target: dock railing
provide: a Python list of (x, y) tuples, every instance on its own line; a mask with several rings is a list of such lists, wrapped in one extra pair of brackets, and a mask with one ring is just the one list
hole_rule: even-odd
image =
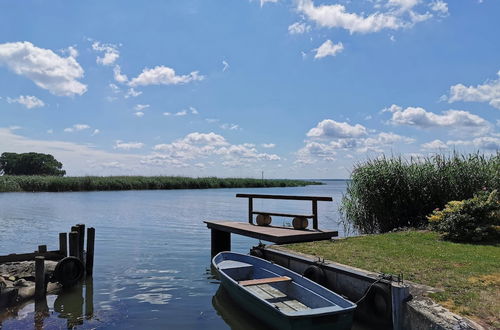
[[(240, 193), (235, 196), (241, 198), (248, 198), (248, 222), (253, 225), (253, 216), (261, 214), (264, 215), (269, 215), (285, 217), (293, 217), (291, 218), (299, 217), (308, 218), (313, 220), (313, 229), (318, 229), (318, 214), (317, 201), (333, 201), (332, 197), (308, 196), (280, 195), (258, 194), (244, 194)], [(293, 214), (272, 212), (262, 211), (254, 211), (253, 206), (253, 199), (263, 199), (286, 200), (297, 200), (312, 201), (312, 214)]]

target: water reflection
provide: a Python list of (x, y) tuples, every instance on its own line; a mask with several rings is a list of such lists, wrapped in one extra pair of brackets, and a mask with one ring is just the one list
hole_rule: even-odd
[(217, 312), (231, 329), (236, 330), (272, 330), (261, 322), (250, 315), (244, 310), (240, 308), (238, 304), (233, 301), (229, 294), (224, 288), (221, 285), (212, 299), (212, 304)]
[[(72, 329), (84, 323), (84, 319), (88, 320), (92, 319), (94, 311), (93, 300), (93, 277), (88, 277), (83, 283), (83, 281), (71, 288), (65, 290), (59, 294), (54, 303), (54, 311), (59, 313), (58, 317), (66, 319), (67, 329)], [(84, 291), (86, 295), (83, 295)]]

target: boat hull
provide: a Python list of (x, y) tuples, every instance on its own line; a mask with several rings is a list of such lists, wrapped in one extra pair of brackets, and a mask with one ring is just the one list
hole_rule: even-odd
[(263, 302), (260, 298), (252, 294), (242, 286), (215, 267), (218, 273), (222, 286), (234, 301), (244, 310), (272, 328), (279, 329), (319, 329), (350, 329), (353, 322), (353, 318), (354, 308), (339, 313), (312, 315), (289, 316), (281, 312), (276, 308)]

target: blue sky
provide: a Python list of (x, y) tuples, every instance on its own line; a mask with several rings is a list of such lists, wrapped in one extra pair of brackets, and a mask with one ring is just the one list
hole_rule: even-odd
[(0, 1), (0, 152), (49, 152), (62, 162), (69, 175), (116, 175), (120, 174), (260, 177), (263, 170), (266, 177), (309, 178), (347, 178), (355, 163), (382, 155), (400, 155), (407, 158), (454, 151), (493, 153), (500, 149), (500, 2), (492, 0), (432, 1), (412, 0), (320, 1), (316, 0), (122, 1)]

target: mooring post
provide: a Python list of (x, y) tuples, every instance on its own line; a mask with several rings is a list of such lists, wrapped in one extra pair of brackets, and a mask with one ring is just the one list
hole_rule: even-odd
[(229, 232), (226, 232), (214, 229), (211, 229), (211, 253), (212, 257), (213, 257), (220, 252), (225, 251), (230, 251), (231, 249), (231, 237)]
[(77, 231), (73, 231), (69, 233), (69, 255), (75, 257), (79, 258), (79, 253), (78, 248), (79, 250), (79, 244), (78, 239), (79, 241), (79, 235)]
[(38, 247), (38, 251), (39, 253), (43, 253), (47, 252), (47, 246), (45, 245), (39, 245)]
[(91, 227), (90, 226), (87, 230), (87, 242), (86, 263), (86, 272), (87, 276), (92, 276), (93, 272), (94, 255), (95, 235), (95, 228)]
[(85, 262), (84, 257), (84, 250), (85, 232), (85, 225), (83, 224), (77, 224), (76, 226), (78, 230), (77, 230), (79, 234), (79, 258), (82, 262), (83, 263)]
[(67, 233), (59, 233), (59, 253), (64, 257), (66, 257), (68, 253), (67, 248)]
[(312, 206), (313, 224), (313, 229), (318, 229), (318, 215), (317, 204), (317, 200), (312, 200)]
[(87, 320), (93, 319), (92, 318), (94, 313), (93, 308), (94, 310), (93, 301), (93, 280), (90, 276), (86, 279), (85, 286), (85, 316)]
[(35, 259), (35, 298), (36, 300), (43, 299), (45, 296), (46, 291), (45, 282), (45, 272), (44, 265), (45, 257), (41, 256), (36, 256)]
[(253, 198), (250, 197), (248, 200), (248, 219), (250, 224), (253, 224)]

